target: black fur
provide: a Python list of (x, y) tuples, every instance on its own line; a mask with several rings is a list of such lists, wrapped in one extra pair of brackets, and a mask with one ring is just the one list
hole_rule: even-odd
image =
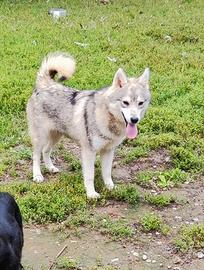
[(88, 105), (87, 107), (88, 102), (87, 100), (84, 108), (84, 122), (86, 133), (90, 147), (92, 148), (92, 141), (90, 135), (89, 127), (88, 122), (88, 114), (87, 109)]
[(81, 92), (73, 91), (71, 95), (70, 100), (71, 104), (74, 105), (76, 104), (76, 96)]
[(23, 243), (23, 232), (22, 219), (20, 211), (18, 206), (13, 197), (9, 194), (4, 192), (0, 192), (0, 270), (18, 270), (23, 269), (21, 265), (21, 259)]

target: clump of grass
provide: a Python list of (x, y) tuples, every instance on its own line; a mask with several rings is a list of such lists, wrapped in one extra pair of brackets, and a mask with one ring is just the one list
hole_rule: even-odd
[(137, 176), (137, 182), (141, 185), (149, 188), (156, 187), (154, 186), (161, 188), (167, 188), (171, 187), (176, 186), (180, 183), (182, 183), (186, 181), (188, 179), (189, 175), (185, 172), (177, 168), (175, 169), (173, 169), (160, 172), (162, 171), (158, 171), (154, 172), (152, 171), (148, 171), (140, 172)]
[(173, 164), (178, 168), (182, 170), (196, 172), (194, 171), (198, 171), (198, 172), (202, 170), (204, 166), (204, 155), (200, 153), (196, 153), (196, 151), (192, 149), (190, 148), (192, 147), (182, 146), (178, 147), (172, 146), (171, 149), (171, 153), (173, 161)]
[(63, 155), (64, 160), (65, 160), (70, 167), (71, 170), (73, 171), (77, 171), (81, 170), (81, 162), (76, 158), (69, 152), (64, 152)]
[(168, 206), (176, 201), (174, 196), (172, 195), (166, 195), (162, 194), (156, 195), (148, 193), (149, 194), (145, 194), (145, 201), (153, 205), (160, 207), (164, 207)]
[(107, 218), (103, 218), (99, 224), (101, 233), (108, 234), (115, 238), (113, 239), (124, 238), (129, 238), (133, 236), (133, 230), (129, 224), (123, 219), (119, 219), (115, 221), (111, 220), (108, 216)]
[(132, 149), (128, 148), (129, 149), (122, 149), (124, 150), (120, 151), (120, 155), (121, 155), (123, 159), (122, 158), (122, 163), (126, 163), (126, 164), (131, 162), (138, 158), (143, 157), (148, 155), (148, 149), (147, 147), (143, 145), (144, 146), (137, 146), (137, 147)]
[(119, 185), (110, 192), (109, 191), (107, 197), (110, 198), (120, 201), (127, 202), (130, 204), (135, 205), (137, 205), (139, 201), (139, 193), (137, 189), (134, 185), (129, 185), (125, 184), (127, 185)]
[(204, 224), (194, 224), (196, 225), (191, 225), (182, 227), (179, 233), (179, 235), (177, 239), (175, 239), (175, 243), (179, 250), (183, 252), (186, 252), (190, 250), (195, 249), (204, 248)]
[(138, 139), (137, 140), (127, 141), (126, 143), (129, 145), (141, 148), (145, 148), (149, 150), (147, 151), (158, 149), (165, 148), (165, 149), (172, 145), (179, 145), (180, 140), (182, 139), (181, 136), (178, 135), (173, 132), (163, 133), (160, 132), (159, 134), (155, 133), (146, 134), (145, 131), (146, 127), (146, 123), (140, 123), (142, 124), (142, 128), (144, 128), (143, 133), (144, 133), (143, 136), (138, 137)]
[(169, 232), (169, 228), (165, 223), (161, 217), (157, 215), (152, 213), (149, 213), (140, 219), (140, 223), (143, 231), (148, 232), (156, 231), (160, 232), (164, 234), (167, 234)]
[(86, 210), (79, 210), (74, 213), (75, 214), (70, 214), (67, 219), (63, 222), (63, 225), (72, 229), (77, 228), (83, 226), (92, 226), (95, 222), (95, 218), (93, 214), (90, 211)]
[(59, 258), (58, 258), (55, 264), (55, 270), (61, 269), (70, 270), (75, 270), (80, 269), (77, 266), (77, 262), (75, 260), (67, 258), (68, 257), (62, 256)]
[(127, 238), (132, 237), (133, 233), (132, 227), (128, 224), (126, 220), (121, 218), (115, 220), (111, 219), (108, 215), (103, 215), (93, 214), (92, 212), (88, 211), (78, 211), (74, 214), (70, 215), (67, 219), (63, 224), (63, 226), (73, 229), (80, 228), (78, 227), (84, 226), (89, 228), (94, 229), (104, 234), (112, 236), (114, 239)]

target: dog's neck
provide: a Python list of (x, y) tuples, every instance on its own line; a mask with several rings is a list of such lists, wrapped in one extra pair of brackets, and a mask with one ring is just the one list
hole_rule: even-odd
[(117, 136), (123, 135), (122, 134), (122, 133), (124, 129), (124, 124), (117, 119), (111, 112), (108, 112), (108, 128), (110, 132)]

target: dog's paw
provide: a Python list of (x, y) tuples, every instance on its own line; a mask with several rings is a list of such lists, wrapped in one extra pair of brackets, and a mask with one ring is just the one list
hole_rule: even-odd
[(96, 199), (100, 198), (100, 194), (96, 192), (91, 192), (93, 193), (87, 193), (87, 198), (90, 199)]
[(33, 181), (39, 183), (43, 182), (44, 180), (44, 179), (43, 175), (37, 175), (33, 176)]
[(57, 167), (53, 166), (47, 169), (49, 170), (49, 171), (53, 173), (58, 173), (59, 171), (59, 169)]
[(113, 184), (110, 184), (106, 185), (106, 188), (109, 190), (113, 190), (115, 187), (115, 185)]
[(115, 186), (113, 182), (112, 181), (110, 182), (105, 184), (106, 188), (109, 190), (113, 190)]

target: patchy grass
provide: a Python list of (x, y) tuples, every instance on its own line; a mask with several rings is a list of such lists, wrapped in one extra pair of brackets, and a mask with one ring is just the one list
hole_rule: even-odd
[(182, 227), (179, 233), (179, 235), (175, 241), (176, 245), (179, 249), (180, 251), (185, 252), (186, 252), (193, 249), (197, 249), (204, 248), (204, 224), (197, 224), (195, 225), (191, 225)]
[(140, 219), (140, 221), (141, 227), (144, 232), (150, 232), (155, 231), (160, 232), (165, 235), (169, 232), (170, 229), (169, 228), (165, 223), (161, 217), (153, 213), (149, 213)]
[(136, 180), (140, 185), (149, 188), (157, 187), (160, 188), (167, 188), (175, 186), (177, 186), (182, 183), (188, 180), (190, 178), (189, 177), (188, 173), (177, 168), (176, 169), (172, 169), (164, 171), (143, 171), (138, 174)]
[(100, 216), (88, 211), (79, 211), (74, 214), (70, 215), (67, 219), (63, 224), (63, 227), (68, 228), (75, 229), (84, 226), (99, 231), (103, 234), (111, 236), (114, 239), (120, 239), (125, 238), (127, 239), (133, 236), (134, 233), (132, 227), (128, 224), (127, 220), (121, 218), (112, 220), (111, 217), (107, 215), (100, 215)]
[(55, 264), (55, 268), (54, 269), (56, 270), (61, 269), (65, 269), (74, 270), (81, 269), (77, 267), (77, 262), (75, 260), (67, 258), (68, 257), (62, 256), (59, 258), (58, 258)]
[(156, 195), (148, 193), (149, 194), (145, 194), (145, 198), (144, 196), (145, 201), (152, 205), (159, 207), (165, 207), (170, 205), (176, 201), (175, 197), (172, 195), (166, 195), (162, 194)]
[(122, 201), (127, 202), (132, 205), (137, 205), (139, 201), (139, 193), (137, 189), (134, 185), (127, 184), (125, 185), (118, 185), (115, 189), (111, 191), (109, 196), (106, 197), (111, 198), (112, 198), (118, 201)]
[[(58, 222), (63, 220), (71, 213), (78, 209), (82, 209), (86, 208), (86, 196), (83, 187), (81, 183), (81, 179), (76, 176), (70, 176), (67, 180), (67, 176), (61, 175), (61, 179), (48, 183), (38, 184), (30, 182), (22, 183), (16, 183), (8, 185), (3, 185), (0, 190), (9, 192), (15, 196), (18, 202), (25, 222), (37, 223)], [(78, 184), (77, 188), (73, 188)]]
[[(46, 182), (41, 184), (37, 184), (32, 182), (15, 183), (11, 184), (5, 184), (1, 186), (1, 191), (5, 191), (9, 192), (15, 196), (19, 204), (25, 222), (43, 224), (41, 223), (59, 222), (65, 220), (70, 215), (76, 211), (85, 209), (89, 207), (93, 207), (100, 203), (105, 204), (108, 199), (113, 199), (121, 201), (125, 201), (135, 205), (138, 201), (139, 198), (137, 190), (132, 186), (119, 185), (115, 191), (109, 192), (104, 192), (104, 196), (99, 201), (87, 201), (82, 179), (81, 175), (75, 174), (68, 174), (61, 173), (59, 180), (55, 180), (52, 182)], [(105, 228), (105, 224), (101, 227)], [(117, 229), (113, 227), (113, 231)]]
[(123, 163), (129, 163), (133, 161), (137, 158), (143, 157), (148, 155), (148, 148), (147, 148), (144, 146), (138, 146), (135, 148), (130, 150), (130, 148), (124, 149), (126, 150), (119, 151), (119, 154), (123, 157), (122, 162)]

